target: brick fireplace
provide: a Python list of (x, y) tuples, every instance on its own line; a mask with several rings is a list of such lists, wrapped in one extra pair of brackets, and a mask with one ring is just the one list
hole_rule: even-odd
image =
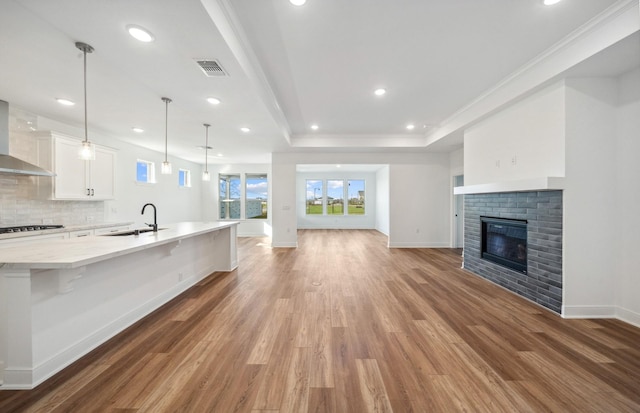
[[(556, 190), (542, 191), (466, 194), (464, 200), (465, 215), (464, 230), (464, 268), (469, 271), (478, 275), (557, 313), (561, 314), (562, 298), (562, 191)], [(526, 272), (518, 271), (482, 258), (482, 224), (481, 217), (491, 217), (501, 219), (519, 220), (525, 222), (527, 227), (526, 252)]]

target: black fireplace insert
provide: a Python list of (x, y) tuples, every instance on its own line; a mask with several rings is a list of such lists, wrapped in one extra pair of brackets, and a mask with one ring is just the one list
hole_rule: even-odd
[(523, 273), (527, 274), (527, 221), (481, 216), (482, 242), (481, 254), (482, 258)]

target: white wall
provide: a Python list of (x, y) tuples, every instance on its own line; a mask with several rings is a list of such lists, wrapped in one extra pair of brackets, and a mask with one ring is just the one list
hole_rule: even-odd
[(614, 315), (614, 288), (616, 281), (614, 252), (615, 248), (616, 170), (616, 110), (617, 90), (615, 78), (590, 78), (586, 79), (567, 79), (566, 84), (566, 123), (566, 175), (563, 202), (564, 207), (563, 256), (563, 313), (567, 316)]
[(376, 172), (376, 195), (375, 202), (376, 208), (375, 229), (388, 236), (389, 234), (389, 217), (390, 201), (389, 178), (389, 166), (384, 166)]
[(449, 172), (449, 162), (447, 154), (431, 154), (416, 162), (390, 164), (390, 218), (389, 247), (409, 247), (414, 248), (437, 247), (450, 247), (451, 186)]
[[(376, 174), (373, 172), (368, 173), (356, 172), (336, 172), (314, 173), (305, 173), (297, 172), (296, 192), (297, 196), (297, 228), (302, 229), (374, 229), (376, 220), (376, 202), (374, 201), (377, 197), (376, 192)], [(308, 215), (305, 213), (306, 207), (306, 179), (320, 180), (325, 180), (323, 191), (325, 195), (327, 190), (326, 185), (326, 179), (360, 179), (365, 180), (365, 215)]]
[(483, 184), (534, 178), (564, 176), (564, 141), (565, 127), (564, 123), (565, 107), (563, 82), (558, 82), (490, 117), (465, 131), (464, 144), (464, 165), (465, 185)]
[(304, 207), (300, 197), (296, 198), (296, 164), (389, 164), (389, 247), (447, 247), (450, 243), (450, 205), (449, 158), (448, 154), (423, 153), (274, 153), (272, 158), (273, 186), (273, 246), (296, 247), (297, 209)]
[[(209, 164), (208, 169), (211, 177), (211, 181), (203, 187), (203, 209), (202, 213), (204, 221), (214, 221), (219, 220), (219, 174), (237, 174), (241, 176), (242, 192), (244, 198), (244, 190), (245, 182), (244, 174), (267, 174), (269, 189), (269, 193), (267, 202), (267, 219), (251, 219), (233, 220), (239, 222), (238, 229), (238, 236), (271, 236), (271, 216), (272, 212), (271, 199), (271, 165), (267, 164)], [(244, 206), (242, 210), (244, 212)]]
[(621, 76), (618, 85), (618, 105), (616, 113), (616, 123), (618, 139), (616, 168), (616, 188), (617, 198), (615, 214), (617, 220), (616, 231), (618, 231), (615, 248), (616, 298), (617, 314), (623, 319), (640, 326), (640, 255), (637, 250), (640, 245), (640, 222), (637, 211), (640, 204), (640, 163), (637, 158), (640, 153), (640, 68)]

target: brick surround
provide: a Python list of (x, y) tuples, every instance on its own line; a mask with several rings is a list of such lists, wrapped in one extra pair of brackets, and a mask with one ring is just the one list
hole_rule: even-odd
[[(464, 265), (465, 269), (499, 285), (557, 313), (561, 313), (562, 296), (562, 191), (537, 191), (482, 194), (469, 194), (464, 196), (465, 229), (464, 242)], [(526, 219), (528, 223), (527, 247), (528, 251), (528, 273), (524, 274), (496, 264), (481, 258), (481, 225), (480, 216), (488, 216), (513, 219)]]

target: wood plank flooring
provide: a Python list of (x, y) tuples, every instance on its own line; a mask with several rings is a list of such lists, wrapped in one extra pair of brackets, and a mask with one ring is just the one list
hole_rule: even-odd
[(270, 249), (266, 238), (239, 238), (240, 267), (236, 272), (213, 275), (32, 391), (0, 391), (0, 412), (466, 412), (640, 412), (640, 329), (614, 320), (566, 320), (461, 269), (460, 250), (439, 249), (387, 249), (386, 237), (373, 230), (299, 230), (299, 249)]

